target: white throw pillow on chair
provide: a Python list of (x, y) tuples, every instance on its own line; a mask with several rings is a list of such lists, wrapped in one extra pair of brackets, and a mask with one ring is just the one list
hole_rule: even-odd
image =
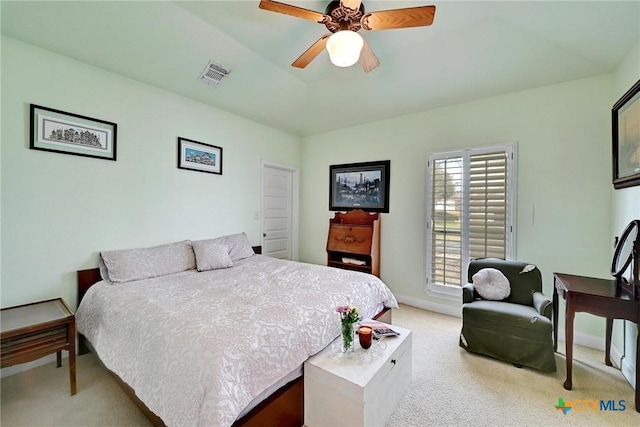
[(506, 298), (510, 295), (510, 283), (506, 276), (501, 271), (494, 268), (483, 268), (473, 275), (472, 278), (473, 284), (475, 289), (482, 298), (489, 300), (502, 300)]

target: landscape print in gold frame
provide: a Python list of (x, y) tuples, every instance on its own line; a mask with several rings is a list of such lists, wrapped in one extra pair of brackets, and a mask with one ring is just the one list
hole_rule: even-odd
[(618, 189), (633, 186), (640, 185), (640, 80), (630, 90), (625, 93), (617, 103), (613, 106), (612, 113), (613, 151), (613, 180), (614, 188)]

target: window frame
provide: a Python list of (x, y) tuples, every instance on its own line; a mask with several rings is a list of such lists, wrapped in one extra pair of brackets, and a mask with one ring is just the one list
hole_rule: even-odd
[[(469, 253), (469, 218), (470, 162), (471, 156), (475, 155), (505, 151), (507, 155), (507, 186), (506, 195), (507, 199), (506, 220), (506, 259), (516, 259), (516, 219), (517, 201), (516, 197), (517, 177), (517, 142), (511, 142), (493, 145), (473, 147), (456, 150), (430, 153), (427, 157), (426, 202), (426, 263), (425, 292), (429, 295), (444, 299), (455, 300), (460, 300), (462, 293), (462, 286), (467, 283), (466, 274), (470, 260)], [(436, 160), (449, 159), (456, 157), (462, 157), (462, 213), (461, 235), (462, 241), (461, 266), (461, 287), (431, 283), (432, 271), (432, 228), (434, 224), (432, 213), (433, 205), (431, 196), (433, 184), (433, 168)]]

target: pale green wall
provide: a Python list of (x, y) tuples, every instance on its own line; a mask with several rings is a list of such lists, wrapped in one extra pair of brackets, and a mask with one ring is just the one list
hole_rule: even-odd
[[(260, 244), (260, 222), (253, 218), (260, 209), (260, 159), (291, 165), (299, 164), (299, 138), (202, 104), (6, 37), (2, 37), (2, 107), (1, 188), (2, 228), (1, 303), (3, 307), (62, 295), (75, 308), (75, 270), (97, 266), (97, 253), (101, 250), (149, 246), (185, 239), (201, 239), (245, 230), (252, 244)], [(118, 125), (117, 162), (38, 151), (29, 149), (29, 107), (31, 103), (114, 122)], [(223, 147), (223, 176), (177, 169), (177, 136), (184, 137)], [(203, 84), (203, 92), (216, 89)]]
[[(381, 215), (381, 277), (401, 299), (429, 308), (442, 304), (446, 311), (459, 310), (460, 305), (436, 299), (425, 294), (425, 183), (427, 154), (436, 151), (512, 141), (517, 141), (517, 258), (537, 264), (543, 273), (545, 294), (552, 296), (552, 272), (562, 272), (602, 277), (607, 277), (611, 248), (611, 199), (610, 120), (611, 76), (602, 76), (509, 94), (304, 138), (301, 150), (301, 260), (319, 263), (326, 262), (325, 248), (328, 219), (333, 215), (328, 210), (328, 165), (391, 159), (390, 213)], [(579, 315), (576, 321), (577, 332), (602, 336), (605, 322), (590, 315)]]
[[(613, 194), (612, 213), (612, 236), (619, 236), (630, 221), (634, 219), (640, 219), (640, 186), (623, 189), (615, 190)], [(625, 358), (623, 362), (623, 371), (628, 379), (634, 378), (632, 371), (638, 368), (635, 364), (636, 346), (638, 331), (638, 326), (633, 323), (616, 321), (614, 325), (614, 335), (613, 340), (614, 344)], [(610, 102), (611, 106), (631, 87), (640, 79), (640, 42), (627, 56), (614, 75), (614, 88)]]
[[(612, 236), (638, 212), (639, 188), (615, 191), (612, 201), (610, 161), (610, 106), (637, 77), (638, 53), (632, 54), (618, 73), (499, 96), (304, 138), (301, 147), (297, 137), (5, 37), (2, 41), (2, 81), (1, 214), (2, 223), (1, 304), (5, 306), (61, 295), (75, 306), (75, 269), (95, 267), (99, 250), (154, 245), (189, 238), (194, 239), (245, 230), (254, 244), (259, 243), (259, 222), (252, 217), (260, 208), (260, 159), (301, 166), (301, 219), (300, 260), (322, 264), (326, 262), (325, 248), (328, 217), (328, 165), (384, 159), (391, 159), (391, 212), (382, 217), (382, 277), (401, 298), (424, 306), (439, 305), (455, 310), (457, 305), (430, 297), (425, 292), (425, 183), (426, 157), (429, 152), (510, 141), (518, 142), (518, 168), (517, 257), (537, 264), (544, 273), (546, 294), (551, 295), (553, 270), (607, 278)], [(118, 122), (118, 162), (113, 162), (28, 150), (28, 107), (32, 103)], [(224, 175), (219, 176), (176, 169), (177, 135), (224, 146)], [(594, 316), (578, 315), (576, 328), (588, 336), (603, 336), (603, 322)]]

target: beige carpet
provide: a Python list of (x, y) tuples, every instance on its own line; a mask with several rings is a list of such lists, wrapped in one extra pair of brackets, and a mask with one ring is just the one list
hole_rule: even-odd
[[(546, 374), (468, 353), (457, 345), (461, 323), (460, 319), (403, 306), (394, 312), (394, 323), (413, 330), (413, 379), (410, 387), (388, 424), (393, 427), (422, 426), (640, 426), (640, 414), (633, 408), (634, 392), (618, 370), (604, 365), (602, 352), (577, 346), (574, 350), (574, 389), (569, 392), (562, 388), (565, 373), (563, 356), (557, 353), (558, 373)], [(3, 427), (26, 426), (148, 426), (149, 424), (91, 354), (78, 357), (77, 375), (78, 395), (69, 397), (68, 372), (65, 365), (59, 369), (50, 364), (3, 379), (1, 385), (1, 407), (0, 422)], [(625, 400), (625, 411), (571, 410), (565, 415), (554, 407), (561, 396), (565, 401), (586, 400)]]

